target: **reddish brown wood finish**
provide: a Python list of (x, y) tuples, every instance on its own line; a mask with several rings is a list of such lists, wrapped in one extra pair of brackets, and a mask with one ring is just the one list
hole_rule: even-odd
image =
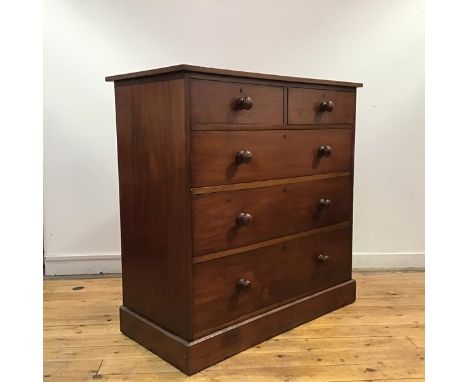
[(158, 78), (165, 74), (178, 73), (187, 73), (194, 74), (198, 73), (214, 75), (219, 78), (229, 78), (233, 77), (234, 79), (245, 78), (258, 80), (258, 79), (271, 81), (288, 82), (300, 83), (316, 85), (327, 85), (347, 87), (351, 88), (362, 87), (362, 83), (305, 78), (299, 77), (283, 76), (271, 74), (249, 72), (223, 69), (204, 67), (184, 64), (148, 70), (106, 77), (106, 81), (119, 81), (146, 78)]
[(191, 201), (189, 181), (189, 158), (186, 147), (189, 137), (186, 133), (185, 112), (185, 78), (176, 78), (141, 84), (115, 86), (118, 147), (122, 261), (123, 293), (123, 302), (126, 307), (166, 329), (182, 337), (191, 338), (190, 312), (191, 290), (191, 273), (190, 260), (191, 256), (190, 211)]
[[(304, 88), (288, 88), (288, 124), (292, 125), (297, 124), (354, 124), (355, 114), (355, 101), (356, 97), (354, 92), (343, 92), (324, 90), (320, 90)], [(333, 106), (333, 111), (321, 111), (320, 108), (321, 103), (331, 101)]]
[(186, 374), (191, 375), (230, 356), (240, 352), (283, 332), (327, 313), (354, 302), (356, 297), (356, 284), (354, 279), (283, 305), (244, 321), (238, 323), (193, 341), (187, 341), (171, 334), (154, 324), (124, 307), (120, 307), (120, 319), (122, 332), (177, 367)]
[[(347, 228), (336, 231), (322, 233), (260, 249), (198, 264), (194, 267), (194, 313), (193, 318), (195, 334), (231, 321), (236, 318), (273, 304), (307, 292), (314, 292), (351, 279), (351, 230)], [(240, 279), (248, 280), (252, 286), (246, 291), (238, 289), (237, 284)], [(318, 254), (330, 256), (327, 264), (318, 264), (317, 259)]]
[[(197, 187), (282, 178), (352, 170), (351, 166), (353, 141), (352, 129), (325, 129), (323, 130), (307, 130), (243, 131), (200, 131), (192, 132), (192, 186)], [(253, 156), (250, 163), (238, 165), (235, 160), (236, 154), (242, 150), (249, 150)], [(320, 157), (317, 152), (321, 145), (330, 145), (334, 152), (328, 157)]]
[[(192, 204), (194, 256), (227, 249), (312, 229), (318, 227), (333, 224), (351, 219), (351, 180), (349, 176), (330, 179), (325, 179), (300, 183), (228, 192), (221, 192), (194, 196)], [(235, 221), (239, 213), (249, 213), (253, 218), (247, 225), (241, 226)], [(327, 208), (320, 208), (320, 199), (331, 200), (331, 206)]]
[[(283, 88), (279, 86), (272, 86), (256, 85), (228, 82), (200, 80), (191, 80), (191, 107), (192, 123), (226, 124), (228, 125), (245, 124), (266, 125), (283, 124)], [(236, 106), (240, 98), (249, 97), (253, 103), (252, 109), (241, 109)]]
[(115, 82), (119, 172), (123, 285), (123, 303), (120, 322), (122, 332), (187, 373), (191, 374), (266, 339), (353, 301), (355, 297), (355, 283), (351, 278), (352, 200), (355, 88), (362, 84), (278, 76), (180, 65), (172, 67), (106, 78)]

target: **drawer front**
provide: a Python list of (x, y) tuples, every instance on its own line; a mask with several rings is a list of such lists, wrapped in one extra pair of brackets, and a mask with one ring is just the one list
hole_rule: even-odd
[[(288, 124), (292, 125), (315, 124), (354, 124), (355, 118), (355, 105), (356, 95), (352, 92), (334, 91), (300, 88), (288, 88)], [(332, 110), (329, 109), (332, 104)]]
[(330, 232), (324, 232), (287, 242), (194, 265), (194, 332), (199, 333), (210, 328), (214, 328), (254, 311), (302, 294), (315, 292), (351, 279), (351, 231), (349, 227)]
[[(283, 125), (283, 87), (274, 86), (257, 85), (238, 83), (204, 80), (191, 80), (191, 120), (192, 124), (226, 124), (235, 125), (239, 124), (276, 125)], [(248, 101), (237, 103), (240, 98), (245, 98), (249, 97), (253, 104), (250, 109), (241, 109), (248, 107)]]
[(352, 185), (350, 175), (337, 178), (318, 180), (301, 183), (281, 185), (262, 188), (199, 195), (193, 196), (192, 207), (192, 220), (194, 257), (231, 248), (271, 239), (277, 237), (309, 230), (316, 227), (328, 225), (351, 219), (351, 190)]
[[(202, 131), (192, 132), (191, 140), (192, 154), (192, 187), (218, 185), (310, 175), (331, 172), (348, 171), (352, 169), (353, 135), (353, 129), (327, 129), (325, 130), (298, 130), (288, 131), (284, 130), (264, 131)], [(251, 160), (246, 164), (242, 153), (251, 152)], [(332, 148), (329, 155), (322, 152), (324, 147)]]

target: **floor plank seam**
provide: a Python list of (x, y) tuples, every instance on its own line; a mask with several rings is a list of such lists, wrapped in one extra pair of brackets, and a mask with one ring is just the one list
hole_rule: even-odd
[(419, 348), (418, 347), (414, 342), (409, 336), (406, 336), (410, 343), (411, 342), (415, 348)]
[[(247, 375), (251, 381), (279, 381), (307, 378), (330, 382), (366, 382), (371, 381), (424, 382), (425, 349), (424, 344), (424, 273), (354, 272), (358, 285), (358, 295), (356, 303), (340, 311), (324, 316), (264, 343), (259, 349), (246, 351), (196, 375), (196, 380), (207, 380), (221, 382), (240, 379)], [(121, 281), (117, 278), (100, 278), (77, 281), (44, 280), (44, 377), (49, 381), (80, 382), (98, 379), (139, 382), (154, 380), (189, 380), (186, 376), (158, 357), (129, 340), (120, 332), (118, 316), (115, 312), (121, 304)], [(80, 291), (72, 289), (78, 286), (83, 287)]]
[(104, 359), (101, 359), (101, 361), (97, 370), (96, 371), (95, 376), (94, 374), (93, 378), (98, 376), (99, 374), (99, 372), (104, 361)]

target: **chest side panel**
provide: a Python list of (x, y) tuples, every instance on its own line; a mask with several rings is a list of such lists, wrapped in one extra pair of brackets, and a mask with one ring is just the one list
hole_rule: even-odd
[(126, 307), (166, 329), (182, 337), (190, 338), (190, 327), (191, 269), (190, 265), (191, 251), (191, 201), (189, 181), (188, 137), (186, 133), (185, 82), (183, 78), (118, 84), (115, 88), (118, 147), (122, 257), (123, 287), (123, 302)]

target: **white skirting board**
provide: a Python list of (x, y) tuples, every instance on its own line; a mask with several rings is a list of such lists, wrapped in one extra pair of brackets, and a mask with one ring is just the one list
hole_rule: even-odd
[(361, 253), (353, 252), (353, 269), (424, 269), (425, 265), (425, 254), (423, 253), (380, 253)]
[(79, 255), (49, 256), (45, 256), (45, 275), (51, 276), (56, 275), (68, 275), (91, 274), (96, 274), (121, 273), (121, 256), (119, 252), (114, 254), (101, 254)]
[[(65, 275), (121, 273), (121, 269), (120, 254), (116, 253), (114, 254), (82, 255), (56, 256), (47, 256), (45, 259), (45, 275)], [(424, 269), (424, 253), (353, 253), (353, 269), (411, 269), (413, 268)]]

